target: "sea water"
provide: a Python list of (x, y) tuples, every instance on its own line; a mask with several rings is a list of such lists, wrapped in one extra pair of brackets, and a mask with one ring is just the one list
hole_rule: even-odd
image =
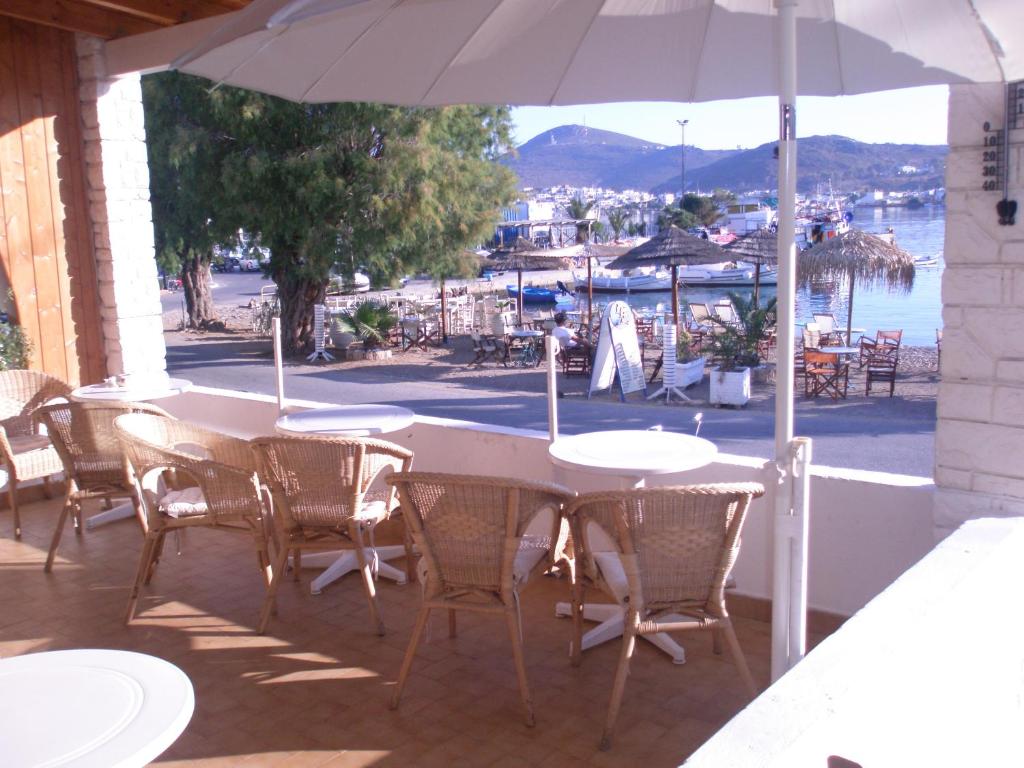
[[(944, 222), (945, 208), (940, 206), (927, 206), (916, 209), (901, 207), (856, 209), (852, 226), (871, 233), (885, 233), (892, 226), (896, 244), (916, 257), (937, 258), (937, 267), (917, 267), (913, 286), (909, 292), (893, 291), (881, 286), (871, 287), (855, 286), (853, 298), (853, 326), (873, 336), (877, 330), (903, 329), (903, 344), (917, 346), (934, 346), (936, 339), (936, 330), (941, 328), (941, 278), (943, 266)], [(812, 321), (814, 313), (832, 313), (841, 327), (846, 325), (849, 295), (849, 284), (844, 281), (833, 285), (798, 289), (796, 297), (796, 320), (799, 325)], [(625, 300), (639, 312), (657, 312), (670, 310), (671, 294), (658, 292), (634, 294), (595, 294), (595, 306), (603, 305), (612, 300)], [(681, 306), (687, 301), (713, 303), (734, 292), (750, 297), (753, 288), (683, 288), (679, 289)], [(761, 296), (775, 297), (776, 287), (769, 286), (761, 288)]]

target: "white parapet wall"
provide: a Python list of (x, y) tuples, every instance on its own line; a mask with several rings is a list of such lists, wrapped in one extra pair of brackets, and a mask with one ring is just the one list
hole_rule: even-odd
[[(930, 479), (862, 471), (815, 467), (812, 473), (809, 578), (809, 604), (812, 609), (849, 617), (934, 547), (932, 522), (933, 486)], [(580, 492), (619, 487), (617, 479), (561, 469), (548, 460), (546, 433), (419, 416), (410, 428), (384, 437), (415, 451), (415, 469), (501, 476), (560, 483)], [(713, 464), (692, 471), (658, 477), (651, 485), (749, 481), (763, 482), (769, 492), (752, 506), (744, 533), (741, 554), (734, 571), (737, 593), (766, 601), (771, 596), (773, 465), (762, 460), (721, 454)], [(273, 433), (278, 408), (273, 397), (198, 386), (188, 393), (157, 402), (174, 415), (242, 437)], [(318, 403), (291, 401), (291, 407), (313, 407)]]

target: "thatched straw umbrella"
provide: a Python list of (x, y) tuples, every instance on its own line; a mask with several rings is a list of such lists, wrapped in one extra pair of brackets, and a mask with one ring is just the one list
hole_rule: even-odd
[(528, 254), (536, 250), (536, 244), (519, 236), (511, 245), (493, 252), (492, 257), (501, 261), (506, 268), (516, 269), (517, 275), (518, 296), (517, 301), (518, 325), (522, 324), (523, 293), (522, 288), (522, 271), (530, 265)]
[(813, 281), (847, 278), (849, 282), (849, 296), (847, 326), (847, 346), (851, 343), (854, 285), (859, 282), (863, 286), (882, 285), (907, 292), (912, 287), (915, 274), (914, 259), (908, 252), (878, 237), (859, 230), (852, 229), (816, 245), (799, 255), (797, 261), (797, 283), (809, 285)]
[(724, 247), (728, 253), (755, 264), (755, 277), (753, 295), (753, 301), (755, 308), (759, 302), (761, 265), (773, 265), (777, 263), (778, 241), (777, 232), (766, 228), (762, 228), (738, 238)]
[(647, 242), (631, 250), (608, 265), (609, 269), (626, 269), (641, 266), (670, 266), (672, 273), (672, 315), (674, 324), (678, 327), (679, 323), (678, 279), (678, 266), (717, 263), (728, 260), (728, 256), (722, 247), (712, 242), (690, 234), (672, 224), (663, 229)]

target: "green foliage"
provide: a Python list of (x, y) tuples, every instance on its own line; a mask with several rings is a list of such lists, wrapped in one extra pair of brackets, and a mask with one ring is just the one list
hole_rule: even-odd
[(680, 327), (677, 336), (676, 344), (677, 358), (677, 362), (682, 363), (690, 362), (701, 356), (693, 349), (693, 339), (690, 333), (684, 328)]
[[(590, 212), (595, 204), (593, 200), (585, 201), (580, 197), (577, 196), (570, 200), (566, 207), (566, 214), (568, 218), (578, 220), (584, 220), (588, 218)], [(580, 244), (585, 243), (588, 235), (588, 228), (577, 226), (576, 237), (576, 243)], [(589, 231), (594, 231), (595, 225), (591, 225)]]
[(31, 343), (21, 326), (5, 322), (0, 324), (0, 370), (24, 369), (28, 367), (28, 361), (31, 350)]
[(339, 317), (340, 324), (343, 329), (353, 334), (363, 342), (364, 347), (369, 348), (380, 346), (386, 343), (390, 332), (397, 322), (397, 317), (386, 304), (374, 301), (366, 301), (359, 304), (353, 309), (344, 310)]
[(628, 225), (628, 214), (623, 208), (610, 210), (607, 215), (608, 225), (612, 232), (614, 238), (617, 242)]
[(717, 203), (712, 197), (710, 197), (688, 193), (683, 198), (682, 208), (692, 214), (699, 223), (706, 227), (713, 226), (717, 220), (721, 217), (721, 212)]
[(673, 225), (685, 230), (699, 225), (699, 221), (691, 212), (672, 206), (667, 206), (659, 213), (658, 222), (659, 229), (663, 229)]
[(745, 367), (755, 367), (761, 363), (758, 351), (758, 343), (776, 322), (776, 298), (771, 298), (763, 307), (755, 304), (752, 298), (748, 299), (741, 294), (730, 292), (728, 295), (736, 312), (739, 323), (738, 327), (723, 323), (716, 318), (712, 318), (720, 327), (711, 339), (712, 354), (720, 363), (721, 369), (727, 371)]

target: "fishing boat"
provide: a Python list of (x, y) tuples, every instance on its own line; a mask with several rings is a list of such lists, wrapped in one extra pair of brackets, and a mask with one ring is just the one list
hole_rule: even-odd
[[(597, 292), (622, 293), (668, 291), (672, 289), (671, 274), (668, 270), (657, 270), (652, 267), (639, 267), (634, 269), (622, 270), (612, 270), (601, 268), (593, 269), (591, 277), (593, 291)], [(585, 272), (579, 272), (573, 271), (573, 277), (575, 285), (578, 289), (587, 285), (587, 276)]]
[(926, 268), (935, 267), (938, 265), (938, 261), (937, 257), (920, 256), (914, 259), (914, 266), (917, 268)]
[[(527, 304), (573, 304), (576, 299), (573, 295), (560, 290), (535, 286), (523, 286), (522, 295), (522, 303)], [(516, 285), (508, 285), (506, 289), (509, 297), (515, 299), (519, 298), (519, 292)]]
[[(688, 266), (680, 269), (679, 274), (679, 280), (682, 285), (689, 287), (701, 286), (716, 287), (726, 287), (735, 286), (740, 287), (753, 286), (755, 282), (756, 266), (742, 261)], [(777, 269), (765, 266), (761, 266), (759, 282), (762, 286), (777, 284)]]

